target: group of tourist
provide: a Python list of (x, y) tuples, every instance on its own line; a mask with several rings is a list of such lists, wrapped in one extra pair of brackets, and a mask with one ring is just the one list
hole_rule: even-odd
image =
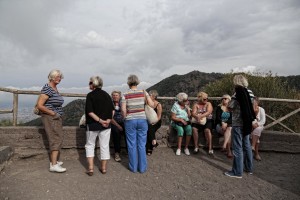
[[(129, 75), (127, 82), (129, 90), (122, 95), (120, 91), (113, 91), (110, 95), (102, 89), (103, 81), (99, 76), (90, 77), (89, 86), (91, 92), (87, 94), (85, 110), (86, 122), (86, 143), (85, 147), (88, 166), (86, 174), (93, 176), (94, 168), (95, 142), (97, 137), (99, 138), (100, 154), (100, 164), (99, 169), (102, 174), (107, 173), (107, 162), (110, 158), (109, 143), (111, 135), (114, 146), (114, 158), (116, 162), (121, 162), (121, 136), (125, 136), (125, 143), (128, 155), (129, 165), (129, 171), (144, 173), (147, 169), (147, 155), (151, 156), (153, 151), (158, 145), (155, 136), (156, 131), (161, 127), (162, 106), (157, 100), (158, 93), (154, 90), (148, 92), (137, 87), (140, 82), (136, 75)], [(258, 151), (259, 140), (265, 121), (265, 113), (263, 108), (259, 107), (259, 99), (253, 95), (251, 90), (247, 89), (248, 85), (247, 79), (241, 75), (234, 76), (235, 93), (231, 96), (225, 94), (216, 110), (215, 124), (213, 118), (213, 106), (208, 100), (208, 94), (204, 92), (197, 93), (197, 101), (191, 108), (187, 93), (178, 93), (175, 102), (171, 109), (171, 125), (178, 134), (178, 142), (176, 155), (181, 155), (182, 138), (185, 134), (184, 154), (191, 155), (188, 148), (192, 135), (194, 140), (194, 148), (193, 153), (199, 153), (199, 130), (204, 132), (209, 155), (213, 154), (212, 135), (214, 127), (219, 134), (224, 135), (224, 141), (222, 148), (229, 158), (233, 158), (233, 166), (231, 171), (225, 173), (226, 176), (241, 178), (244, 171), (252, 174), (252, 150), (256, 160), (261, 160)], [(48, 76), (49, 82), (44, 85), (36, 107), (41, 111), (42, 120), (49, 143), (50, 155), (50, 172), (65, 172), (66, 168), (62, 167), (63, 163), (58, 160), (63, 139), (62, 122), (62, 105), (64, 101), (56, 87), (64, 77), (60, 70), (52, 70)], [(147, 122), (145, 111), (145, 104), (151, 106), (157, 114), (158, 121), (152, 124)], [(250, 135), (252, 135), (252, 142), (250, 143)]]

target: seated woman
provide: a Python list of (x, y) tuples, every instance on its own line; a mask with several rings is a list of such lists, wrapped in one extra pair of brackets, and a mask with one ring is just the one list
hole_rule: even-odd
[(231, 99), (231, 97), (227, 94), (226, 94), (222, 96), (222, 100), (220, 105), (217, 106), (216, 113), (216, 117), (215, 121), (216, 125), (216, 131), (220, 134), (224, 136), (224, 140), (222, 148), (222, 151), (226, 151), (227, 152), (227, 156), (228, 158), (232, 158), (233, 156), (231, 150), (231, 131), (232, 119), (232, 115), (230, 111), (228, 109), (228, 104)]
[(257, 123), (254, 124), (253, 127), (254, 128), (251, 134), (252, 138), (252, 149), (254, 152), (254, 157), (257, 161), (261, 161), (261, 158), (258, 152), (259, 140), (262, 130), (263, 132), (264, 125), (266, 120), (265, 111), (262, 107), (259, 106), (259, 99), (258, 97), (254, 97), (253, 105), (256, 116)]
[(181, 155), (181, 152), (182, 138), (185, 131), (186, 137), (186, 139), (184, 152), (186, 155), (190, 155), (188, 148), (192, 133), (192, 129), (190, 124), (189, 117), (191, 116), (191, 112), (189, 106), (188, 95), (185, 93), (181, 93), (177, 94), (176, 99), (177, 100), (173, 105), (171, 109), (171, 126), (177, 131), (178, 137), (178, 145), (176, 153), (177, 156)]
[[(198, 136), (198, 131), (200, 130), (204, 130), (205, 136), (209, 151), (208, 154), (213, 154), (212, 143), (212, 132), (213, 122), (212, 115), (213, 109), (212, 105), (208, 100), (208, 94), (204, 92), (199, 92), (197, 96), (198, 100), (198, 102), (193, 105), (192, 113), (192, 117), (196, 119), (195, 120), (192, 124), (193, 130), (194, 143), (195, 147), (194, 149), (194, 153), (199, 153)], [(206, 123), (202, 125), (201, 120), (206, 117)]]
[(153, 100), (154, 104), (154, 109), (157, 114), (158, 120), (159, 121), (154, 124), (149, 124), (148, 122), (148, 127), (147, 140), (146, 147), (147, 155), (151, 156), (150, 155), (152, 154), (153, 148), (158, 146), (155, 135), (156, 131), (161, 127), (162, 120), (161, 122), (162, 110), (162, 106), (157, 100), (158, 93), (156, 90), (152, 90), (150, 91), (149, 92), (150, 98)]

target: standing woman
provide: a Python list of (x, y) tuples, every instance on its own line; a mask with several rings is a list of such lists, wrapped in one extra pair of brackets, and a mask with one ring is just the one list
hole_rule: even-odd
[(58, 91), (57, 86), (61, 81), (63, 79), (63, 75), (60, 70), (53, 70), (49, 72), (48, 78), (49, 82), (43, 86), (42, 91), (41, 89), (41, 94), (37, 103), (37, 108), (42, 112), (41, 116), (45, 131), (49, 142), (50, 156), (50, 162), (51, 160), (49, 171), (52, 172), (65, 172), (67, 169), (60, 166), (64, 163), (59, 161), (58, 160), (63, 141), (62, 119), (63, 111), (62, 106), (64, 102), (63, 98)]
[(142, 173), (146, 172), (147, 168), (147, 162), (145, 146), (146, 145), (147, 135), (148, 126), (145, 113), (144, 106), (147, 101), (149, 106), (154, 107), (154, 104), (148, 93), (145, 91), (137, 88), (137, 86), (140, 82), (136, 75), (129, 75), (127, 82), (130, 89), (126, 92), (124, 94), (122, 98), (122, 112), (125, 119), (125, 131), (126, 135), (128, 152), (129, 162), (129, 170), (135, 173), (138, 171)]
[(157, 114), (158, 120), (159, 121), (154, 124), (148, 124), (147, 142), (146, 148), (147, 154), (148, 155), (150, 156), (152, 154), (153, 150), (153, 148), (158, 146), (155, 135), (156, 131), (161, 127), (162, 106), (157, 100), (158, 93), (156, 90), (152, 90), (148, 92), (150, 93), (149, 94), (154, 103), (154, 109)]
[(112, 117), (114, 113), (114, 107), (110, 95), (102, 89), (103, 83), (102, 79), (98, 76), (94, 76), (90, 78), (89, 86), (92, 91), (87, 94), (86, 100), (85, 111), (87, 128), (86, 133), (86, 145), (85, 145), (87, 161), (88, 161), (88, 171), (86, 172), (89, 176), (93, 176), (94, 165), (95, 143), (97, 136), (99, 137), (100, 155), (101, 165), (99, 169), (102, 174), (105, 174), (107, 170), (107, 162), (110, 158), (109, 145), (111, 130), (110, 124)]
[(252, 174), (253, 166), (252, 153), (250, 141), (249, 136), (251, 134), (253, 121), (255, 120), (255, 115), (252, 103), (248, 89), (247, 90), (248, 83), (247, 79), (242, 75), (234, 75), (233, 81), (235, 89), (235, 93), (229, 103), (228, 107), (232, 112), (232, 148), (234, 157), (233, 162), (232, 170), (224, 173), (227, 176), (237, 178), (242, 178), (243, 171)]

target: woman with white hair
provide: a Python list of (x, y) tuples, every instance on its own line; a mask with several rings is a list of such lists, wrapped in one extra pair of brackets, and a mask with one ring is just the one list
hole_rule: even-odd
[(125, 120), (125, 131), (126, 135), (128, 152), (129, 164), (129, 170), (135, 173), (138, 171), (142, 173), (146, 172), (147, 168), (147, 160), (145, 147), (147, 138), (148, 124), (146, 118), (144, 106), (147, 102), (149, 106), (154, 107), (154, 104), (148, 93), (144, 90), (136, 88), (140, 82), (136, 75), (129, 75), (127, 82), (129, 90), (123, 94), (122, 101), (122, 113)]
[(252, 130), (252, 125), (256, 117), (254, 111), (250, 95), (247, 88), (248, 84), (247, 80), (244, 76), (239, 74), (234, 76), (233, 81), (235, 89), (235, 93), (228, 105), (229, 110), (232, 111), (232, 148), (234, 157), (233, 162), (232, 170), (224, 173), (227, 176), (235, 178), (242, 178), (243, 172), (244, 171), (250, 174), (254, 173), (253, 172), (253, 164), (252, 151), (249, 136)]
[(186, 134), (186, 140), (185, 145), (184, 152), (186, 155), (190, 155), (190, 153), (188, 147), (191, 138), (192, 132), (192, 127), (191, 127), (189, 119), (191, 115), (191, 110), (189, 106), (188, 95), (185, 93), (178, 93), (176, 97), (176, 101), (173, 105), (171, 109), (171, 126), (176, 130), (178, 137), (178, 141), (177, 146), (176, 155), (181, 155), (181, 151), (182, 141), (184, 133)]
[(111, 99), (110, 95), (102, 89), (103, 83), (102, 79), (98, 76), (94, 76), (90, 78), (89, 86), (92, 91), (87, 94), (86, 101), (85, 109), (86, 121), (86, 145), (85, 145), (87, 161), (88, 161), (88, 171), (86, 172), (89, 176), (93, 176), (95, 147), (95, 143), (97, 136), (99, 137), (100, 155), (101, 165), (99, 169), (102, 174), (106, 174), (107, 170), (107, 162), (110, 158), (109, 145), (111, 130), (111, 125), (110, 125), (114, 112), (114, 106)]
[(63, 162), (59, 161), (58, 160), (63, 141), (62, 119), (63, 111), (62, 106), (64, 102), (63, 97), (59, 94), (57, 86), (61, 81), (63, 79), (63, 75), (60, 70), (55, 69), (49, 72), (48, 78), (49, 82), (43, 86), (42, 90), (37, 103), (37, 107), (40, 111), (42, 120), (47, 137), (49, 142), (50, 156), (50, 165), (49, 172), (65, 172), (67, 169), (62, 167)]
[(231, 98), (228, 94), (224, 94), (226, 95), (223, 95), (221, 100), (221, 104), (218, 105), (216, 111), (216, 117), (215, 121), (216, 125), (216, 130), (220, 135), (224, 136), (224, 140), (222, 148), (222, 151), (227, 152), (227, 156), (228, 158), (232, 158), (233, 156), (231, 150), (231, 133), (232, 119), (232, 115), (228, 108), (228, 103), (230, 102)]

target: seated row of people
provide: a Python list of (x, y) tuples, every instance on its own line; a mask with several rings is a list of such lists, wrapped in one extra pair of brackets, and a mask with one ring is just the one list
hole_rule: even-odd
[[(178, 139), (176, 155), (181, 155), (182, 140), (185, 132), (186, 138), (184, 152), (186, 155), (190, 155), (188, 147), (192, 136), (193, 136), (194, 146), (194, 152), (195, 154), (199, 152), (199, 132), (203, 131), (206, 141), (206, 145), (208, 149), (208, 154), (213, 154), (212, 137), (212, 133), (215, 132), (220, 135), (224, 136), (224, 140), (221, 151), (226, 152), (227, 158), (232, 158), (233, 156), (231, 149), (231, 134), (232, 114), (229, 109), (228, 105), (232, 98), (227, 94), (223, 95), (221, 99), (221, 103), (217, 106), (215, 120), (213, 118), (213, 106), (208, 100), (208, 94), (204, 92), (199, 92), (197, 95), (197, 100), (190, 109), (190, 103), (188, 99), (188, 95), (185, 93), (180, 93), (176, 95), (176, 100), (171, 109), (171, 126), (177, 133)], [(254, 97), (253, 105), (257, 119), (257, 124), (254, 125), (252, 135), (252, 148), (255, 154), (254, 157), (257, 160), (262, 160), (258, 153), (259, 138), (261, 135), (265, 121), (265, 113), (263, 108), (259, 106), (259, 102), (258, 97)]]

